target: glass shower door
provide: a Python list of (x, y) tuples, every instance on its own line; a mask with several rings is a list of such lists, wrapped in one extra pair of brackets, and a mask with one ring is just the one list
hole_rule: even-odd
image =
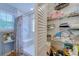
[(23, 17), (23, 23), (22, 27), (23, 25), (22, 30), (23, 30), (22, 35), (23, 41), (22, 39), (23, 45), (23, 51), (24, 55), (33, 55), (31, 56), (35, 55), (35, 51), (34, 42), (34, 35), (33, 26), (33, 22), (34, 18), (33, 20), (33, 14), (29, 14), (31, 15), (27, 15)]

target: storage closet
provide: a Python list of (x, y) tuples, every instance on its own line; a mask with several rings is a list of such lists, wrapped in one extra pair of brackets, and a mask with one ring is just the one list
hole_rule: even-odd
[(47, 53), (49, 56), (51, 54), (50, 50), (52, 50), (52, 56), (61, 56), (59, 55), (67, 56), (71, 56), (75, 55), (78, 56), (79, 54), (79, 36), (78, 38), (79, 34), (79, 4), (71, 3), (55, 3), (53, 4), (48, 4), (49, 8), (48, 6), (48, 15), (47, 19), (48, 17), (47, 22), (47, 41), (51, 43), (49, 44), (51, 44), (48, 52)]

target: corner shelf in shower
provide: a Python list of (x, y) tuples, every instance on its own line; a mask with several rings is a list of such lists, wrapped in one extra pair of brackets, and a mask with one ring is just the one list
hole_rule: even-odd
[(74, 46), (75, 43), (66, 42), (59, 40), (51, 40), (50, 42), (54, 41), (52, 42), (58, 42), (63, 44), (66, 43), (73, 44)]
[(70, 30), (78, 30), (79, 32), (79, 29), (70, 28)]
[(70, 3), (58, 3), (57, 7), (56, 5), (54, 9), (56, 10), (60, 10), (70, 5), (68, 4)]
[(68, 14), (58, 18), (52, 19), (51, 17), (47, 17), (48, 21), (52, 21), (60, 19), (58, 20), (61, 20), (67, 18), (75, 17), (79, 17), (79, 12), (72, 12)]

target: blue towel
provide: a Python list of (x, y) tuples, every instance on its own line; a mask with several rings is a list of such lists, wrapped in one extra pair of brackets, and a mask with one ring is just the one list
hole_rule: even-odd
[(57, 37), (61, 37), (62, 32), (58, 32), (54, 35)]

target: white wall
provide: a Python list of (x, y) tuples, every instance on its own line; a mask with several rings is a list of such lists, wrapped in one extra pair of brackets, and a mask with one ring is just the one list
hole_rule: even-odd
[(7, 12), (15, 16), (16, 16), (17, 12), (17, 9), (5, 3), (0, 3), (0, 10)]

